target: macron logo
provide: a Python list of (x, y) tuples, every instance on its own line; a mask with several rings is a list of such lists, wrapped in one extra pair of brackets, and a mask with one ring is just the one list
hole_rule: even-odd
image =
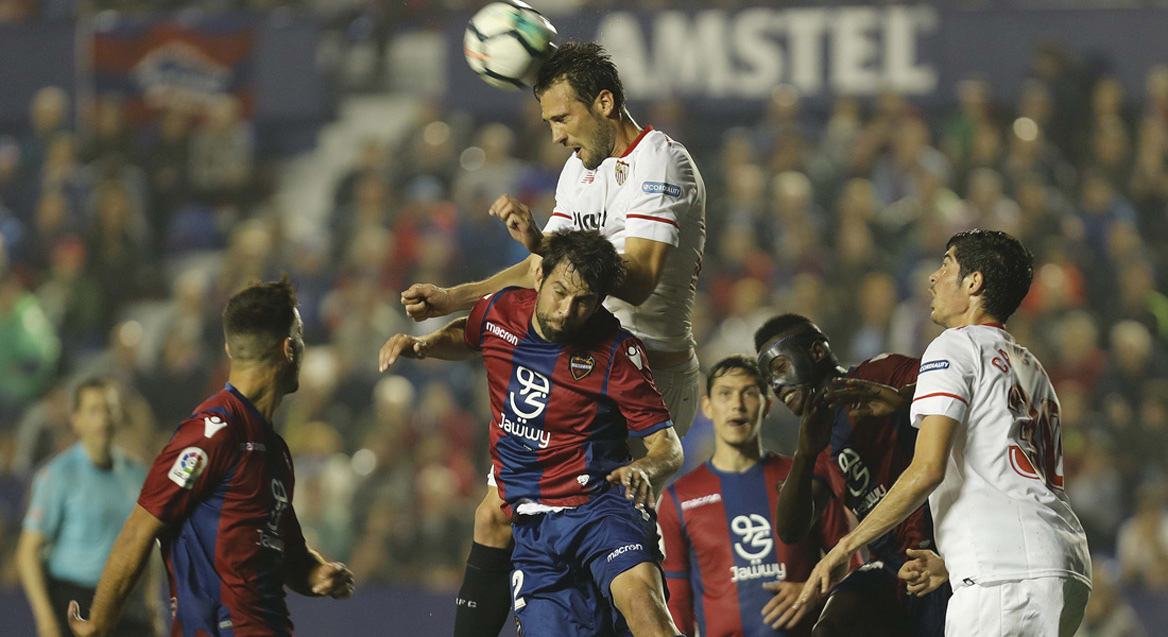
[(504, 340), (513, 346), (518, 346), (518, 338), (513, 334), (491, 322), (487, 322), (486, 327), (487, 331)]
[(226, 427), (228, 423), (217, 416), (211, 416), (204, 419), (205, 428), (205, 438), (212, 438), (217, 432)]
[(639, 544), (631, 544), (623, 546), (611, 552), (607, 557), (607, 563), (629, 551), (639, 551), (643, 550), (643, 545)]
[(721, 502), (722, 498), (720, 493), (714, 493), (709, 495), (688, 500), (681, 503), (681, 508), (683, 511), (709, 504)]

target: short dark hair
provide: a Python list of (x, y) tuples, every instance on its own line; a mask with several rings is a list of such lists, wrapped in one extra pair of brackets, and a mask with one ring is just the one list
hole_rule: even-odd
[(960, 267), (959, 276), (962, 280), (973, 272), (980, 272), (983, 277), (983, 308), (992, 317), (1004, 323), (1015, 312), (1029, 291), (1033, 277), (1034, 258), (1030, 251), (1017, 239), (1005, 232), (989, 230), (975, 229), (958, 233), (950, 238), (945, 249), (953, 248), (953, 255)]
[(228, 301), (223, 313), (223, 327), (226, 340), (232, 351), (232, 357), (247, 360), (253, 360), (270, 363), (278, 360), (280, 344), (291, 335), (295, 323), (296, 293), (285, 273), (279, 281), (253, 283), (233, 295)]
[(625, 105), (625, 96), (622, 83), (615, 65), (610, 57), (599, 44), (569, 41), (561, 45), (555, 52), (540, 68), (533, 90), (537, 100), (553, 85), (561, 79), (565, 79), (574, 91), (578, 100), (590, 107), (603, 89), (612, 92), (615, 110), (619, 111)]
[(87, 377), (75, 384), (72, 391), (71, 412), (75, 414), (80, 410), (83, 393), (90, 390), (106, 391), (113, 387), (108, 379), (100, 377)]
[(540, 252), (543, 258), (541, 266), (545, 280), (561, 263), (566, 262), (587, 285), (603, 299), (622, 283), (625, 275), (625, 268), (622, 260), (612, 243), (595, 230), (562, 230), (546, 236), (542, 242)]
[(797, 327), (811, 327), (815, 324), (808, 318), (798, 314), (788, 313), (770, 318), (757, 329), (754, 335), (754, 343), (756, 352), (761, 352), (762, 346), (768, 341), (779, 335), (787, 332)]
[(745, 355), (738, 354), (728, 356), (714, 364), (707, 375), (707, 386), (706, 390), (707, 396), (711, 393), (715, 381), (734, 370), (740, 370), (753, 377), (757, 386), (765, 397), (767, 390), (767, 383), (763, 373), (756, 359)]

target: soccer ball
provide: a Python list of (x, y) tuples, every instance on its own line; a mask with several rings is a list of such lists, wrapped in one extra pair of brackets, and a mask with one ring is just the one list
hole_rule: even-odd
[(469, 21), (464, 38), (464, 52), (470, 68), (490, 85), (507, 89), (521, 89), (534, 84), (540, 66), (555, 50), (556, 29), (542, 14), (526, 4), (517, 0), (487, 4)]

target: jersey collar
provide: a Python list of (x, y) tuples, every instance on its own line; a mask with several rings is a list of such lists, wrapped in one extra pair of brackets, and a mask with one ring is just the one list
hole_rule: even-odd
[(629, 145), (619, 158), (624, 158), (631, 154), (640, 141), (651, 131), (654, 130), (652, 125), (647, 125), (642, 129), (640, 133)]
[(229, 382), (225, 385), (224, 390), (232, 394), (261, 422), (270, 426), (271, 423), (262, 415), (251, 401)]

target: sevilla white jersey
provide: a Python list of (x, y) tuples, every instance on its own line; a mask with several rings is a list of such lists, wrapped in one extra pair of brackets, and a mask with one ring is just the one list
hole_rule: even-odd
[(981, 325), (946, 330), (929, 345), (922, 360), (911, 410), (912, 425), (920, 427), (924, 416), (945, 415), (960, 423), (943, 483), (929, 496), (937, 544), (947, 564), (952, 585), (989, 583), (1049, 576), (1078, 578), (1090, 586), (1091, 569), (1086, 537), (1064, 491), (1061, 430), (1058, 400), (1043, 365), (999, 326)]
[(672, 246), (659, 283), (648, 299), (638, 307), (611, 296), (604, 303), (623, 326), (643, 341), (647, 349), (657, 351), (682, 351), (694, 346), (690, 320), (705, 241), (705, 211), (706, 193), (703, 179), (685, 147), (649, 125), (630, 145), (623, 156), (606, 158), (596, 170), (587, 170), (576, 153), (569, 158), (560, 176), (556, 192), (556, 206), (543, 231), (548, 233), (564, 229), (598, 229), (623, 255), (627, 238), (641, 238), (667, 243)]

